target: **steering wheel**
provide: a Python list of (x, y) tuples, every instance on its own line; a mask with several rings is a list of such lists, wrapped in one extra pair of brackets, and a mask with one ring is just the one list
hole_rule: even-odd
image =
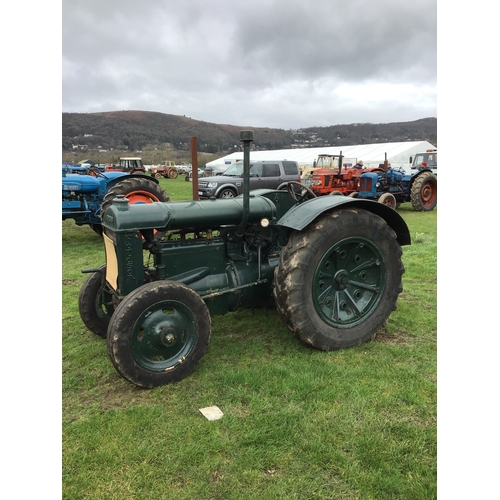
[[(296, 181), (289, 181), (287, 184), (287, 191), (294, 201), (298, 204), (309, 199), (316, 198), (317, 196), (310, 188)], [(300, 186), (301, 190), (300, 194), (294, 190), (294, 186)]]
[(98, 168), (94, 166), (90, 166), (89, 169), (89, 175), (97, 177), (102, 177), (107, 178)]

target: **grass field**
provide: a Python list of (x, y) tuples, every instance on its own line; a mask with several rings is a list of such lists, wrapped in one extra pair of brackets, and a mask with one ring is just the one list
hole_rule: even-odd
[[(86, 276), (80, 270), (104, 264), (104, 249), (100, 237), (88, 227), (76, 227), (72, 221), (62, 222), (62, 356), (63, 456), (62, 494), (65, 499), (321, 499), (436, 499), (437, 453), (436, 438), (437, 209), (429, 213), (415, 213), (407, 203), (398, 209), (411, 230), (412, 246), (403, 247), (404, 287), (396, 310), (374, 341), (352, 349), (327, 353), (308, 348), (290, 335), (274, 310), (242, 310), (214, 319), (209, 350), (193, 373), (179, 383), (143, 391), (120, 378), (108, 358), (105, 341), (87, 330), (78, 315), (78, 292)], [(173, 200), (190, 199), (192, 185), (182, 179), (160, 181)], [(225, 413), (221, 420), (207, 421), (198, 409), (216, 404)]]

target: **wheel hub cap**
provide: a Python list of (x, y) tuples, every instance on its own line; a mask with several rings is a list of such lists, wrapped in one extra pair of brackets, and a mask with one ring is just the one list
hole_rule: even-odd
[(342, 270), (337, 272), (335, 276), (335, 280), (338, 284), (339, 285), (339, 289), (343, 290), (347, 287), (349, 283), (349, 279), (346, 270)]
[(160, 337), (160, 342), (165, 346), (169, 347), (175, 344), (177, 337), (176, 332), (172, 329), (166, 329), (162, 328), (161, 330)]
[(133, 358), (138, 365), (148, 370), (161, 372), (172, 368), (183, 361), (194, 346), (198, 334), (194, 314), (185, 304), (172, 300), (168, 300), (151, 305), (141, 314), (135, 323), (130, 341), (130, 347)]

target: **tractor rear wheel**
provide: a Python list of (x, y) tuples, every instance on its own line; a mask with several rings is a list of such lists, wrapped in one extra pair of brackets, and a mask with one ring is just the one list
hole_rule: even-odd
[(211, 328), (211, 319), (207, 306), (198, 294), (188, 286), (178, 282), (166, 281), (155, 281), (141, 286), (126, 296), (116, 309), (108, 328), (107, 339), (108, 353), (115, 368), (122, 377), (135, 385), (146, 388), (152, 388), (181, 380), (191, 373), (198, 364), (208, 348)]
[(124, 177), (124, 179), (115, 185), (108, 191), (103, 200), (101, 207), (101, 219), (105, 209), (111, 205), (114, 198), (121, 195), (128, 199), (130, 204), (139, 203), (168, 202), (170, 199), (166, 192), (154, 181), (146, 178), (134, 177)]
[(107, 303), (103, 302), (103, 296), (102, 281), (106, 271), (106, 266), (104, 265), (98, 269), (100, 270), (89, 275), (81, 287), (78, 302), (80, 317), (87, 328), (94, 333), (102, 338), (106, 338), (107, 328), (115, 308), (111, 304), (111, 295), (109, 294), (110, 301)]
[(411, 200), (412, 206), (415, 211), (432, 211), (437, 204), (437, 178), (431, 171), (418, 176), (413, 183), (411, 190)]
[(303, 342), (315, 348), (326, 351), (352, 347), (374, 338), (377, 332), (385, 323), (391, 312), (396, 309), (398, 296), (402, 289), (402, 278), (404, 267), (401, 259), (402, 251), (394, 232), (381, 217), (361, 209), (343, 209), (320, 216), (307, 230), (293, 232), (286, 247), (281, 251), (279, 263), (275, 270), (273, 293), (279, 314), (290, 331)]
[(168, 177), (171, 179), (176, 179), (178, 176), (179, 175), (177, 169), (173, 168), (170, 168), (168, 172)]

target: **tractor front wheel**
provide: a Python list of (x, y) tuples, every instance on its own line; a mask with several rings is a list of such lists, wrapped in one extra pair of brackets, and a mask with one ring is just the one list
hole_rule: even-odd
[(289, 330), (301, 341), (315, 348), (326, 351), (356, 346), (374, 338), (378, 330), (384, 325), (392, 311), (396, 309), (398, 295), (402, 290), (402, 278), (404, 267), (401, 259), (402, 251), (394, 232), (381, 217), (361, 209), (342, 209), (319, 217), (307, 230), (293, 232), (286, 247), (281, 251), (279, 263), (275, 270), (275, 287), (273, 291), (278, 312)]
[(397, 205), (397, 202), (395, 196), (391, 193), (384, 193), (379, 197), (378, 202), (390, 207), (391, 208), (395, 210)]
[(420, 174), (415, 180), (411, 189), (411, 200), (412, 206), (415, 211), (432, 211), (437, 204), (437, 177), (431, 172)]
[[(86, 327), (91, 331), (102, 338), (106, 338), (107, 328), (114, 311), (114, 308), (111, 303), (111, 294), (104, 293), (104, 298), (102, 285), (106, 270), (106, 265), (99, 267), (99, 271), (90, 274), (84, 282), (80, 291), (78, 303), (80, 316)], [(109, 301), (103, 299), (108, 295)]]
[(103, 200), (101, 207), (101, 218), (105, 209), (111, 205), (113, 201), (117, 196), (121, 195), (128, 199), (130, 204), (139, 203), (168, 202), (170, 199), (166, 192), (154, 181), (146, 178), (134, 177), (124, 177), (124, 179), (115, 185), (108, 191)]
[(140, 387), (152, 388), (181, 380), (191, 373), (198, 364), (208, 348), (211, 328), (211, 319), (207, 306), (198, 294), (188, 286), (178, 282), (165, 281), (144, 284), (125, 297), (116, 309), (108, 328), (107, 337), (108, 353), (115, 368), (124, 379)]

